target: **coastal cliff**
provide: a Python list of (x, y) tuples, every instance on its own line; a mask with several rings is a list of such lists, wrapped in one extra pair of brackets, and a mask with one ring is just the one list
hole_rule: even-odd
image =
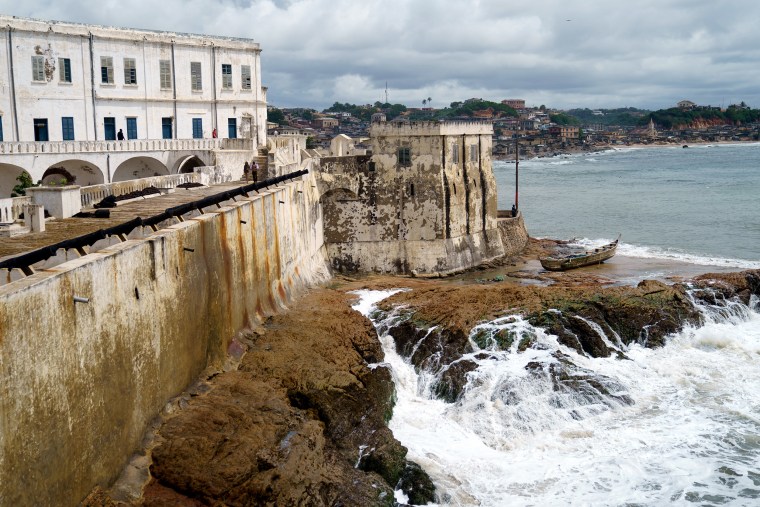
[[(393, 381), (376, 332), (370, 321), (351, 309), (354, 289), (408, 288), (382, 301), (372, 317), (380, 332), (392, 335), (397, 351), (418, 369), (434, 375), (432, 395), (455, 404), (467, 389), (470, 376), (482, 359), (543, 348), (534, 330), (540, 328), (558, 336), (558, 342), (586, 357), (613, 357), (626, 361), (625, 345), (636, 343), (652, 348), (660, 347), (669, 335), (703, 320), (696, 303), (727, 307), (736, 302), (747, 305), (760, 294), (760, 270), (737, 273), (702, 275), (686, 283), (669, 285), (648, 279), (635, 287), (607, 287), (591, 282), (541, 287), (501, 283), (453, 283), (449, 280), (425, 280), (377, 276), (358, 280), (336, 279), (332, 285), (340, 290), (316, 289), (298, 300), (287, 313), (269, 318), (263, 326), (233, 340), (229, 350), (234, 367), (207, 375), (166, 409), (152, 442), (145, 449), (150, 475), (142, 497), (126, 503), (144, 505), (204, 505), (220, 501), (227, 505), (271, 504), (348, 505), (394, 505), (394, 488), (402, 489), (413, 505), (437, 499), (433, 484), (419, 466), (406, 460), (406, 451), (387, 427), (395, 401)], [(524, 367), (529, 375), (547, 376), (558, 391), (579, 394), (592, 404), (627, 405), (634, 402), (613, 380), (582, 368), (568, 354), (555, 350), (549, 363), (529, 361)], [(107, 505), (101, 492), (96, 492), (85, 505)], [(489, 322), (507, 323), (501, 328), (484, 325)]]

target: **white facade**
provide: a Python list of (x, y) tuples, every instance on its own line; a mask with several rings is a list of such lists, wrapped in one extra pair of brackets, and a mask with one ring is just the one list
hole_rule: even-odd
[(172, 139), (211, 138), (215, 128), (219, 138), (254, 138), (256, 147), (266, 143), (266, 89), (261, 86), (260, 47), (255, 41), (243, 39), (126, 29), (0, 16), (1, 45), (0, 50), (0, 121), (3, 141), (86, 141), (115, 139), (120, 129), (126, 139)]

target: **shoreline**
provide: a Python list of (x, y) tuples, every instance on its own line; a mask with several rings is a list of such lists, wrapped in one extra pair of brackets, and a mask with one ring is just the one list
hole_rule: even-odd
[[(619, 151), (629, 149), (664, 148), (681, 148), (702, 147), (722, 145), (724, 146), (739, 145), (749, 145), (756, 144), (760, 145), (760, 141), (753, 140), (747, 141), (733, 141), (724, 141), (684, 143), (669, 143), (665, 142), (647, 143), (634, 143), (619, 145), (595, 145), (590, 148), (579, 147), (571, 149), (563, 149), (554, 151), (550, 154), (545, 154), (529, 156), (521, 156), (520, 161), (543, 159), (550, 159), (559, 157), (583, 155), (612, 151)], [(494, 155), (492, 160), (510, 163), (514, 163), (514, 157)]]

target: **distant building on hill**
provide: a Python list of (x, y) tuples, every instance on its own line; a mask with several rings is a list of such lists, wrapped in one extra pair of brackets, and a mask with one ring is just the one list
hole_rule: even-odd
[(523, 99), (506, 99), (501, 101), (501, 103), (513, 108), (514, 109), (518, 110), (525, 109), (525, 100)]
[(327, 117), (321, 117), (313, 120), (311, 125), (315, 128), (333, 128), (339, 126), (339, 120), (335, 118)]
[(688, 110), (695, 108), (697, 104), (691, 101), (687, 100), (682, 100), (677, 103), (677, 107), (681, 109)]
[(549, 128), (550, 135), (563, 139), (578, 139), (580, 132), (580, 128), (577, 126), (562, 125), (562, 126), (557, 125)]

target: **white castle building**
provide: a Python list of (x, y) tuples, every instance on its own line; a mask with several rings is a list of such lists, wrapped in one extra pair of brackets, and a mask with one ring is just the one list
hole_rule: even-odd
[(0, 16), (2, 43), (0, 47), (0, 198), (7, 197), (21, 171), (27, 171), (35, 182), (43, 179), (50, 168), (71, 173), (79, 185), (97, 184), (138, 177), (170, 174), (180, 171), (180, 165), (193, 158), (190, 165), (212, 165), (202, 154), (221, 148), (245, 148), (253, 151), (266, 143), (266, 89), (262, 87), (259, 43), (247, 39), (118, 28)]

